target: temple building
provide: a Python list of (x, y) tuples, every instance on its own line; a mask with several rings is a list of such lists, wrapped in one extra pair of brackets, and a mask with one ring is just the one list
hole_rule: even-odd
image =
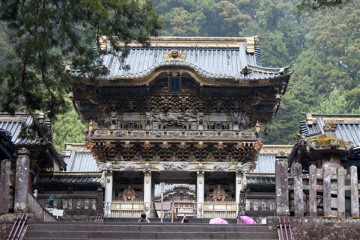
[(35, 190), (34, 185), (41, 172), (58, 172), (66, 169), (66, 164), (63, 159), (53, 146), (51, 132), (51, 123), (45, 117), (43, 113), (30, 115), (22, 113), (16, 113), (14, 116), (6, 113), (0, 113), (0, 207), (0, 214), (11, 212), (23, 212), (36, 211), (28, 203), (34, 199), (32, 192)]
[(290, 75), (288, 68), (269, 68), (261, 66), (259, 42), (258, 37), (236, 38), (160, 37), (151, 39), (151, 46), (145, 47), (131, 42), (125, 58), (122, 51), (116, 51), (106, 39), (101, 39), (102, 49), (98, 56), (106, 73), (95, 80), (87, 76), (82, 76), (75, 70), (70, 71), (76, 78), (77, 85), (73, 88), (73, 102), (82, 119), (88, 126), (86, 145), (91, 151), (104, 178), (104, 214), (108, 217), (138, 216), (137, 212), (147, 212), (148, 216), (159, 217), (159, 203), (163, 202), (162, 212), (176, 210), (176, 214), (200, 217), (219, 216), (236, 217), (240, 191), (246, 187), (246, 173), (256, 168), (255, 162), (262, 147), (261, 131), (276, 113), (279, 107), (281, 96), (285, 93)]

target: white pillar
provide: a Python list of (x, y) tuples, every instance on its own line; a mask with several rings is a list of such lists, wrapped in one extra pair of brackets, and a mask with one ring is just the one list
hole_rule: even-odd
[(199, 164), (198, 170), (197, 173), (197, 218), (199, 218), (203, 217), (204, 198), (204, 185), (205, 185), (203, 168), (202, 164)]
[(144, 197), (145, 211), (147, 215), (148, 216), (150, 217), (151, 210), (152, 194), (152, 190), (151, 185), (152, 187), (152, 181), (151, 168), (150, 164), (148, 164), (145, 166), (144, 175)]
[(112, 164), (108, 162), (106, 165), (105, 176), (105, 197), (104, 212), (104, 216), (108, 216), (111, 214), (111, 210), (110, 209), (112, 200), (113, 190), (113, 179)]
[(236, 187), (235, 192), (236, 190), (235, 195), (236, 203), (239, 204), (240, 202), (240, 192), (243, 188), (243, 173), (238, 171), (236, 173), (236, 180), (235, 178), (236, 183), (235, 185)]

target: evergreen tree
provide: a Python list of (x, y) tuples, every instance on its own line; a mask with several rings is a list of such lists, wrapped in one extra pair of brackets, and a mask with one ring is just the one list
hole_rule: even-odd
[(0, 93), (2, 97), (0, 103), (3, 111), (13, 112), (21, 106), (25, 106), (28, 112), (39, 110), (48, 112), (48, 117), (53, 118), (56, 113), (66, 110), (66, 103), (64, 99), (65, 93), (73, 85), (72, 78), (64, 69), (67, 64), (71, 64), (73, 69), (78, 70), (78, 74), (86, 74), (91, 77), (95, 77), (107, 71), (101, 67), (102, 63), (97, 60), (97, 52), (101, 50), (97, 36), (107, 36), (112, 41), (122, 40), (126, 43), (135, 40), (145, 45), (149, 44), (149, 35), (156, 35), (161, 25), (159, 19), (154, 13), (152, 5), (149, 1), (126, 0), (121, 1), (115, 0), (51, 0), (47, 1), (23, 0), (10, 0), (1, 2), (0, 14), (1, 18), (8, 26), (10, 41), (13, 45), (17, 58), (12, 60), (0, 74)]

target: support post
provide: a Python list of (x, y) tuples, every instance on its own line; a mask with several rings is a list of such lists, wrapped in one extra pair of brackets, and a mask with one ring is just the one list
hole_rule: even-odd
[(281, 154), (276, 156), (277, 160), (276, 161), (275, 169), (276, 173), (276, 212), (278, 216), (284, 216), (289, 215), (289, 202), (288, 181), (288, 164), (286, 160), (287, 159), (285, 155)]
[(345, 172), (344, 167), (340, 166), (337, 171), (337, 187), (338, 191), (337, 196), (337, 205), (338, 211), (337, 216), (341, 218), (344, 218), (345, 216)]
[(110, 216), (111, 214), (111, 206), (113, 191), (113, 179), (112, 164), (109, 162), (106, 163), (105, 178), (105, 201), (104, 212), (104, 216)]
[(327, 217), (332, 216), (331, 211), (331, 181), (332, 169), (334, 169), (330, 166), (326, 165), (322, 167), (324, 167), (323, 187), (323, 202), (324, 216)]
[(30, 164), (29, 151), (25, 148), (21, 148), (18, 153), (18, 156), (16, 162), (16, 170), (15, 191), (15, 212), (27, 212), (28, 208), (28, 201), (27, 196), (28, 198), (29, 184), (29, 178)]
[(312, 164), (309, 168), (309, 187), (310, 185), (309, 193), (309, 213), (311, 217), (313, 217), (317, 216), (317, 170), (316, 166)]
[(354, 217), (359, 217), (359, 201), (358, 184), (358, 180), (357, 167), (353, 166), (350, 167), (351, 181), (351, 216)]
[(296, 163), (292, 165), (292, 172), (294, 180), (294, 208), (295, 216), (302, 217), (304, 216), (304, 195), (303, 191), (302, 174), (302, 165), (298, 163)]
[(1, 161), (0, 183), (0, 215), (5, 214), (9, 212), (10, 204), (10, 181), (11, 165), (11, 161), (6, 159)]
[(204, 198), (204, 187), (205, 183), (204, 178), (204, 172), (203, 165), (201, 164), (199, 164), (197, 174), (197, 218), (202, 218), (203, 216)]
[(151, 190), (152, 182), (151, 165), (148, 163), (146, 163), (144, 169), (144, 197), (145, 211), (146, 215), (150, 217), (151, 209), (152, 194)]
[(235, 193), (236, 203), (239, 204), (240, 204), (241, 198), (240, 199), (240, 194), (241, 190), (244, 190), (243, 183), (243, 173), (241, 171), (237, 171), (236, 173), (236, 177), (235, 182), (236, 180), (235, 189)]

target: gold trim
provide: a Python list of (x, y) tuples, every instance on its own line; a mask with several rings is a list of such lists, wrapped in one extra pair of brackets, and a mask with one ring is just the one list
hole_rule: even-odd
[(164, 54), (163, 57), (165, 61), (185, 61), (186, 57), (186, 54), (184, 53), (179, 52), (177, 49), (174, 49)]
[[(249, 53), (254, 53), (255, 45), (259, 45), (259, 40), (258, 36), (252, 36), (250, 37), (150, 37), (150, 43), (151, 47), (222, 47), (226, 48), (231, 47), (239, 47), (240, 43), (246, 43), (246, 51)], [(101, 51), (106, 51), (110, 41), (107, 36), (99, 36), (98, 39), (100, 46)], [(142, 45), (135, 41), (134, 41), (127, 44), (127, 46), (132, 47), (141, 47)], [(117, 46), (125, 46), (124, 42), (117, 41)]]

